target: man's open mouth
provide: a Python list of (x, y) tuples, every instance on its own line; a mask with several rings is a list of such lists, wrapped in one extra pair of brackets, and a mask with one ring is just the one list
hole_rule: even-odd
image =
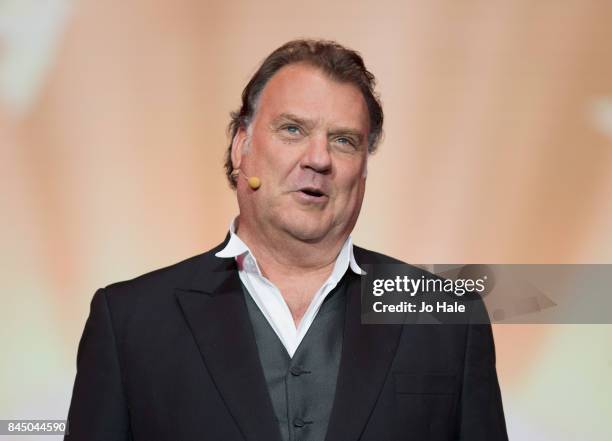
[(309, 196), (316, 197), (322, 197), (327, 195), (319, 189), (311, 188), (303, 188), (299, 190), (299, 191)]

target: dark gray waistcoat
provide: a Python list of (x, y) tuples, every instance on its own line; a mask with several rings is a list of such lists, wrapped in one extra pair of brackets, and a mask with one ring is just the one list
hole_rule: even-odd
[(246, 301), (255, 336), (260, 360), (283, 441), (324, 441), (334, 398), (342, 345), (343, 330), (346, 300), (346, 285), (344, 277), (335, 288), (328, 294), (311, 326), (291, 359), (281, 341), (244, 287)]

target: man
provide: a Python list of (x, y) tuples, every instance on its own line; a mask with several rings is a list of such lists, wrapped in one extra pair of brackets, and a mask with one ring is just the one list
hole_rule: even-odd
[(358, 217), (365, 190), (368, 155), (374, 151), (382, 133), (383, 112), (373, 90), (374, 80), (358, 54), (333, 42), (303, 40), (289, 42), (269, 55), (242, 93), (242, 108), (232, 116), (226, 171), (232, 187), (236, 189), (240, 212), (224, 242), (211, 251), (129, 281), (111, 285), (96, 292), (77, 356), (78, 369), (69, 416), (67, 440), (241, 440), (262, 441), (507, 440), (496, 370), (490, 325), (362, 325), (360, 321), (360, 293), (361, 265), (395, 263), (391, 258), (353, 246), (350, 235)]

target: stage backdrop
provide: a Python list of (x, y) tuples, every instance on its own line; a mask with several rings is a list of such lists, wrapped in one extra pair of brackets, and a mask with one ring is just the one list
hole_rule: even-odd
[[(385, 140), (370, 162), (366, 200), (354, 236), (356, 243), (416, 263), (612, 263), (612, 1), (449, 0), (292, 1), (110, 0), (5, 0), (0, 3), (0, 155), (1, 197), (0, 418), (66, 418), (75, 372), (76, 349), (95, 289), (164, 266), (205, 251), (222, 240), (237, 207), (222, 170), (229, 112), (238, 106), (241, 89), (265, 54), (291, 38), (310, 37), (334, 39), (360, 51), (377, 77), (386, 115)], [(611, 440), (612, 337), (611, 326), (567, 325), (498, 326), (494, 326), (499, 373), (511, 440)]]

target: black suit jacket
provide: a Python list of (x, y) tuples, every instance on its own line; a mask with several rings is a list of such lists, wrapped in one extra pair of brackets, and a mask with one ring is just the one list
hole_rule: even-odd
[[(127, 440), (150, 441), (281, 441), (268, 393), (234, 259), (221, 259), (214, 256), (224, 243), (210, 251), (129, 281), (113, 284), (95, 292), (77, 355), (77, 372), (68, 418), (68, 441), (114, 441)], [(326, 441), (452, 440), (483, 441), (507, 440), (503, 411), (495, 367), (494, 345), (490, 325), (362, 325), (360, 321), (360, 277), (348, 271), (347, 305), (342, 352), (335, 397)], [(397, 263), (393, 259), (355, 246), (354, 251), (358, 264)]]

